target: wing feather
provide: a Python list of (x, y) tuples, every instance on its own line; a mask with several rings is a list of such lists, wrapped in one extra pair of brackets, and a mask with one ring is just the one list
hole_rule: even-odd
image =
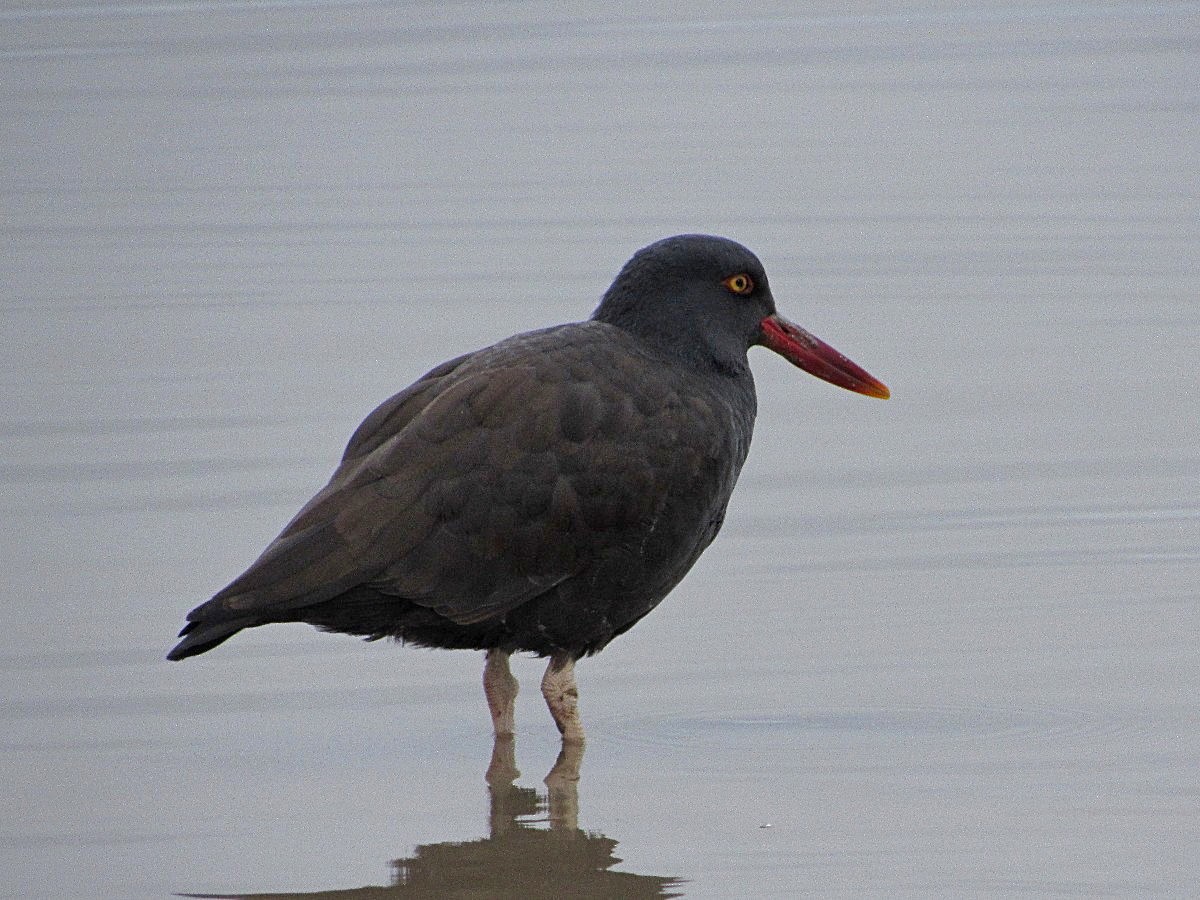
[(589, 568), (599, 557), (625, 552), (653, 528), (669, 495), (690, 489), (701, 466), (721, 450), (703, 444), (704, 428), (689, 429), (688, 421), (701, 422), (706, 410), (683, 416), (676, 387), (649, 367), (631, 368), (610, 334), (597, 340), (598, 323), (573, 327), (592, 350), (584, 367), (561, 335), (540, 345), (536, 333), (442, 365), (376, 409), (355, 432), (331, 481), (298, 514), (246, 572), (188, 617), (194, 621), (234, 616), (271, 620), (359, 586), (427, 607), (453, 621), (468, 624), (499, 617)]

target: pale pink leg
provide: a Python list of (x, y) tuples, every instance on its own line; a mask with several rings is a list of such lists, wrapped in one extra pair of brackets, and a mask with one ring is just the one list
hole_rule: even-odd
[(541, 683), (541, 688), (544, 698), (561, 734), (564, 744), (572, 743), (583, 744), (585, 740), (583, 728), (578, 708), (578, 690), (574, 676), (575, 659), (563, 654), (556, 654), (551, 659)]
[(519, 687), (517, 680), (512, 674), (509, 665), (509, 653), (494, 649), (487, 651), (483, 680), (484, 689), (493, 723), (494, 735), (498, 737), (514, 735), (515, 730), (514, 706)]
[(583, 741), (571, 742), (564, 740), (560, 753), (554, 766), (544, 780), (548, 790), (548, 810), (551, 829), (563, 829), (573, 832), (578, 828), (579, 807), (578, 794), (578, 786), (584, 749)]

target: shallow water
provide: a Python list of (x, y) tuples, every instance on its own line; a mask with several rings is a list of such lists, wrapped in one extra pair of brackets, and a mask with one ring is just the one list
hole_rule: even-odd
[[(669, 6), (198, 2), (6, 4), (0, 12), (0, 121), (4, 121), (0, 506), (7, 528), (0, 642), (0, 896), (232, 895), (440, 896), (469, 893), (530, 896), (1061, 895), (1190, 894), (1200, 877), (1199, 439), (1200, 231), (1200, 7), (1196, 4), (963, 4), (698, 7), (686, 23)], [(584, 316), (634, 248), (690, 229), (731, 235), (761, 255), (781, 308), (892, 386), (886, 405), (831, 389), (764, 353), (754, 355), (761, 406), (756, 441), (721, 537), (665, 604), (579, 671), (589, 742), (577, 785), (543, 786), (559, 748), (536, 688), (540, 662), (521, 659), (515, 784), (483, 780), (492, 758), (477, 654), (420, 652), (281, 626), (247, 634), (185, 665), (162, 661), (185, 611), (235, 576), (324, 479), (360, 416), (438, 361), (521, 330)]]

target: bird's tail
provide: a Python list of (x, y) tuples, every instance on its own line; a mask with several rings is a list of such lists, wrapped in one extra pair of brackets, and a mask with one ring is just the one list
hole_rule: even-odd
[(250, 617), (238, 617), (232, 618), (206, 621), (202, 619), (191, 620), (179, 633), (179, 637), (183, 638), (167, 655), (168, 660), (177, 661), (206, 652), (227, 640), (242, 629), (260, 624), (261, 620)]

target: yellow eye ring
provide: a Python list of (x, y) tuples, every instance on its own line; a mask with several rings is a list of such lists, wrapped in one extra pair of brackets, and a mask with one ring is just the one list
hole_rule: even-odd
[(722, 283), (728, 290), (735, 294), (744, 296), (750, 294), (754, 289), (754, 283), (752, 278), (746, 273), (741, 273), (725, 278)]

